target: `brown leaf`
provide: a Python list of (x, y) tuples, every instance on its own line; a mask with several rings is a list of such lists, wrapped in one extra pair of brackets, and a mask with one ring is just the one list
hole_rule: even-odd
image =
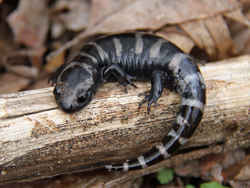
[(201, 175), (206, 177), (210, 175), (210, 171), (214, 169), (217, 165), (222, 163), (224, 156), (224, 154), (211, 154), (206, 156), (201, 160), (200, 165), (200, 169)]
[(52, 10), (52, 12), (60, 12), (55, 16), (53, 17), (57, 24), (59, 23), (63, 24), (63, 26), (70, 30), (77, 31), (78, 31), (82, 30), (86, 28), (88, 24), (89, 15), (90, 7), (90, 2), (86, 0), (79, 0), (71, 1), (65, 0), (61, 0), (56, 3)]
[(202, 49), (205, 49), (209, 56), (213, 59), (220, 59), (224, 58), (229, 57), (231, 51), (233, 47), (233, 41), (232, 41), (230, 33), (226, 23), (221, 15), (218, 15), (213, 17), (201, 20), (180, 24), (180, 27), (195, 41), (196, 45)]
[(94, 27), (95, 28), (90, 27), (89, 30), (96, 32), (111, 33), (109, 32), (123, 32), (128, 30), (145, 29), (149, 29), (153, 30), (158, 29), (163, 26), (167, 24), (174, 24), (181, 23), (189, 21), (193, 19), (202, 19), (213, 16), (221, 12), (228, 11), (239, 7), (239, 3), (234, 0), (212, 0), (208, 1), (192, 0), (178, 0), (174, 1), (156, 0), (137, 0), (117, 12), (114, 13), (109, 16), (99, 24)]
[(0, 90), (0, 94), (16, 92), (22, 90), (29, 82), (29, 80), (25, 78), (11, 74), (6, 74), (8, 73), (1, 75), (0, 80), (1, 89)]
[(212, 57), (216, 55), (216, 50), (214, 41), (211, 37), (210, 33), (209, 33), (205, 24), (203, 20), (199, 20), (197, 21), (189, 22), (181, 24), (180, 26), (193, 40), (199, 48), (204, 49), (205, 49), (208, 54), (208, 55)]
[(28, 46), (34, 48), (42, 46), (45, 40), (47, 34), (48, 28), (48, 20), (47, 1), (35, 0), (31, 1), (27, 1), (23, 0), (25, 1), (19, 1), (19, 4), (17, 10), (13, 11), (8, 17), (8, 22), (10, 25), (15, 35), (15, 40)]
[(12, 73), (14, 73), (19, 76), (30, 79), (34, 78), (33, 79), (38, 76), (38, 69), (35, 67), (30, 67), (22, 65), (12, 66), (6, 65), (8, 71)]
[(179, 176), (186, 176), (191, 177), (189, 176), (196, 177), (200, 177), (200, 165), (198, 160), (192, 160), (184, 164), (178, 166), (174, 169), (176, 174)]
[[(242, 27), (242, 25), (235, 24), (232, 26), (234, 30), (233, 40), (235, 45), (235, 49), (234, 47), (233, 52), (234, 55), (245, 54), (249, 54), (250, 52), (250, 31), (249, 27)], [(247, 12), (245, 19), (249, 20), (250, 18), (250, 11), (248, 14)]]
[[(134, 0), (101, 0), (103, 1), (97, 0), (92, 0), (92, 5), (90, 19), (90, 27), (97, 24), (98, 23), (100, 23), (110, 15), (124, 8), (130, 4), (134, 2)], [(100, 11), (101, 10), (103, 11)]]
[[(41, 68), (42, 64), (42, 56), (43, 56), (45, 52), (45, 48), (44, 47), (40, 47), (30, 50), (32, 49), (18, 50), (14, 50), (8, 52), (10, 53), (5, 54), (5, 62), (3, 63), (7, 64), (4, 66), (6, 66), (9, 64), (23, 64), (27, 65), (27, 59), (24, 59), (28, 57), (33, 66), (34, 66), (39, 69)], [(11, 66), (6, 67), (9, 69), (10, 67)]]
[(159, 35), (173, 43), (186, 53), (190, 53), (190, 52), (195, 45), (194, 41), (189, 37), (182, 31), (176, 27), (172, 26), (174, 27), (168, 27), (164, 28), (158, 32), (156, 33)]
[(234, 180), (241, 181), (243, 181), (250, 180), (250, 155), (248, 155), (241, 163), (241, 165), (238, 173), (234, 178)]
[(250, 22), (247, 18), (247, 17), (243, 15), (242, 11), (239, 9), (234, 11), (228, 12), (227, 11), (224, 15), (229, 18), (231, 18), (231, 19), (236, 21), (248, 27), (250, 26)]
[(61, 53), (57, 56), (56, 56), (48, 61), (45, 67), (45, 70), (49, 73), (51, 73), (55, 71), (59, 66), (63, 64), (65, 59), (64, 60), (65, 53), (63, 53), (65, 52)]
[[(91, 36), (101, 33), (107, 34), (108, 33), (118, 33), (142, 29), (157, 30), (168, 24), (182, 24), (183, 27), (184, 22), (186, 31), (200, 48), (204, 48), (211, 57), (216, 57), (216, 44), (206, 27), (205, 23), (201, 20), (207, 18), (230, 11), (239, 9), (240, 5), (238, 1), (234, 0), (212, 0), (208, 1), (192, 0), (178, 0), (174, 1), (156, 0), (136, 0), (130, 3), (118, 4), (112, 9), (116, 10), (112, 12), (107, 11), (102, 18), (98, 13), (99, 20), (91, 18), (92, 20), (90, 27), (84, 32), (79, 35), (56, 52), (48, 57), (55, 55), (85, 39)], [(220, 47), (221, 51), (227, 51), (228, 45)], [(92, 7), (92, 11), (101, 9)], [(195, 30), (192, 26), (199, 27)], [(92, 5), (98, 6), (97, 2)], [(105, 2), (114, 2), (106, 0)], [(104, 2), (103, 2), (102, 6), (105, 7)], [(119, 11), (116, 7), (120, 7)], [(92, 13), (92, 15), (96, 15), (96, 13)], [(189, 21), (191, 25), (187, 25)], [(195, 32), (195, 35), (190, 33)], [(199, 20), (197, 22), (192, 20)], [(93, 23), (97, 23), (94, 26)], [(216, 39), (220, 37), (215, 37)]]
[(205, 20), (205, 24), (209, 33), (210, 33), (211, 37), (214, 41), (215, 45), (215, 48), (218, 49), (217, 55), (217, 59), (222, 59), (228, 57), (229, 57), (229, 51), (232, 49), (233, 45), (233, 41), (232, 41), (230, 33), (226, 23), (221, 15), (217, 16), (215, 16)]
[(233, 188), (245, 188), (250, 187), (250, 181), (229, 181), (229, 182), (232, 187)]
[(217, 154), (212, 154), (208, 155), (201, 160), (200, 164), (200, 168), (201, 176), (205, 179), (215, 180), (221, 182), (225, 181), (226, 182), (233, 179), (239, 172), (245, 162), (241, 162), (245, 160), (245, 154), (244, 150), (238, 150)]
[(245, 165), (247, 161), (245, 156), (245, 152), (242, 150), (237, 150), (233, 152), (227, 152), (229, 153), (225, 154), (225, 157), (223, 161), (223, 169), (221, 173), (224, 179), (224, 181), (228, 181), (234, 179), (234, 177), (238, 175), (241, 170), (244, 165), (245, 167)]

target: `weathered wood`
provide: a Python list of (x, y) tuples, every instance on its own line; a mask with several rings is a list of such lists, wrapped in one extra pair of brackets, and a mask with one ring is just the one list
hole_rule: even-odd
[[(137, 83), (138, 89), (130, 88), (127, 95), (121, 86), (117, 87), (118, 83), (110, 83), (104, 85), (98, 92), (94, 100), (82, 111), (72, 114), (67, 114), (58, 109), (53, 97), (51, 88), (23, 92), (12, 94), (0, 95), (0, 184), (43, 178), (76, 171), (92, 170), (110, 162), (115, 162), (134, 157), (148, 150), (165, 136), (176, 114), (180, 100), (176, 94), (165, 91), (159, 101), (159, 105), (152, 107), (151, 113), (147, 115), (145, 106), (138, 110), (138, 103), (142, 98), (136, 95), (149, 89), (150, 83)], [(207, 87), (207, 104), (204, 117), (199, 127), (185, 148), (191, 148), (195, 151), (196, 146), (206, 146), (219, 144), (226, 150), (250, 146), (250, 129), (249, 125), (250, 119), (250, 55), (233, 59), (205, 65), (200, 67), (205, 79)], [(188, 160), (182, 156), (181, 160)]]

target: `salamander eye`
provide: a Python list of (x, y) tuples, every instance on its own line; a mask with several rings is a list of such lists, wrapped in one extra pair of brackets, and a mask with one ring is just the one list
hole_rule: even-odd
[(85, 102), (87, 98), (86, 95), (80, 95), (79, 97), (78, 95), (77, 102), (80, 103), (84, 103)]
[(56, 96), (60, 96), (61, 93), (58, 91), (59, 90), (55, 88), (53, 91), (54, 95)]
[(88, 91), (84, 93), (83, 93), (78, 96), (77, 101), (79, 103), (85, 103), (86, 101), (87, 100), (88, 100), (91, 94), (91, 93), (92, 92)]

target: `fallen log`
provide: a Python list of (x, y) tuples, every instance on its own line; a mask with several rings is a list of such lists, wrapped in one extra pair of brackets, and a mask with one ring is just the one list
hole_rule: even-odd
[[(148, 150), (166, 135), (176, 114), (181, 99), (175, 94), (165, 90), (159, 101), (159, 105), (153, 106), (150, 114), (147, 114), (145, 105), (139, 111), (138, 104), (142, 99), (138, 94), (150, 89), (150, 83), (136, 83), (138, 89), (128, 88), (128, 93), (124, 93), (124, 89), (116, 83), (109, 83), (102, 86), (91, 103), (85, 108), (79, 112), (71, 114), (67, 114), (58, 109), (52, 93), (52, 88), (41, 89), (10, 94), (0, 95), (0, 184), (38, 179), (55, 176), (61, 174), (83, 171), (90, 171), (101, 167), (105, 164), (120, 162), (137, 156)], [(176, 160), (182, 161), (200, 157), (205, 154), (199, 151), (220, 152), (240, 148), (250, 147), (250, 56), (243, 56), (237, 58), (211, 63), (200, 67), (207, 86), (207, 103), (203, 120), (188, 143), (180, 151), (178, 157), (174, 156), (163, 162), (167, 166), (177, 164)], [(156, 168), (150, 170), (145, 169), (144, 174), (154, 171), (162, 167), (162, 165), (156, 165)], [(214, 149), (207, 150), (212, 144)]]

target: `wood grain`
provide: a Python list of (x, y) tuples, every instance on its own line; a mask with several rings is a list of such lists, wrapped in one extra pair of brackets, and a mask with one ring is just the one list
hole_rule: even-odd
[[(128, 88), (128, 94), (124, 93), (124, 89), (116, 83), (102, 85), (91, 104), (79, 112), (71, 114), (67, 114), (58, 109), (53, 97), (52, 88), (41, 89), (11, 94), (0, 95), (0, 184), (44, 178), (66, 173), (90, 170), (102, 167), (106, 163), (122, 161), (136, 156), (148, 150), (165, 136), (169, 129), (178, 109), (180, 98), (175, 94), (165, 90), (157, 106), (153, 106), (150, 114), (147, 114), (145, 105), (138, 111), (138, 103), (143, 99), (137, 94), (150, 89), (150, 83), (136, 83), (138, 89)], [(207, 86), (207, 103), (204, 117), (194, 135), (184, 147), (186, 152), (192, 147), (192, 151), (207, 147), (213, 144), (223, 146), (224, 150), (230, 150), (242, 147), (250, 147), (250, 141), (250, 55), (219, 62), (214, 62), (200, 67)], [(170, 160), (175, 160), (173, 156)]]

